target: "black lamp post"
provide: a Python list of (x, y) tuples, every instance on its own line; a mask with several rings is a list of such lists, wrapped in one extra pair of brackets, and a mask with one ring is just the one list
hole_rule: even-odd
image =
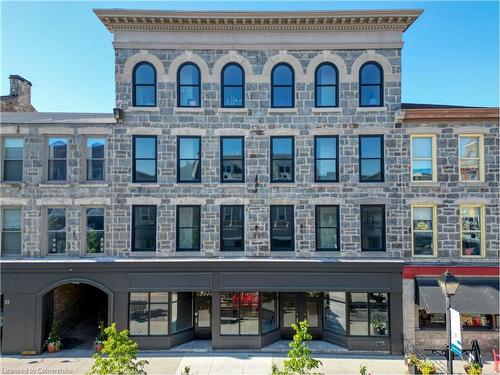
[(448, 374), (453, 374), (453, 367), (451, 345), (451, 320), (450, 316), (451, 302), (451, 298), (456, 292), (459, 286), (459, 280), (451, 273), (447, 270), (446, 272), (442, 274), (438, 280), (439, 285), (443, 293), (446, 297), (446, 327), (448, 347), (447, 366), (447, 370)]

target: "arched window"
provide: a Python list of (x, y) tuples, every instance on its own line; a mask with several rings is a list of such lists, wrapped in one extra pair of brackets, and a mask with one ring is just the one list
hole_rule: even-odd
[(380, 65), (375, 62), (367, 62), (361, 66), (359, 76), (360, 94), (359, 92), (360, 102), (360, 107), (375, 107), (383, 105), (383, 71)]
[(294, 73), (292, 67), (285, 63), (280, 63), (273, 68), (271, 74), (271, 107), (276, 108), (290, 108), (294, 107)]
[(178, 103), (177, 102), (178, 107), (200, 107), (201, 86), (200, 84), (201, 78), (200, 70), (196, 64), (187, 62), (179, 67), (177, 77), (178, 87), (177, 91)]
[(227, 107), (240, 108), (244, 107), (244, 74), (243, 70), (241, 66), (235, 63), (229, 63), (223, 68), (221, 76), (222, 96), (222, 107)]
[(338, 107), (338, 72), (336, 67), (330, 63), (322, 63), (316, 68), (315, 75), (315, 107)]
[(133, 106), (140, 107), (156, 107), (156, 70), (153, 65), (147, 62), (140, 62), (134, 67), (133, 74)]

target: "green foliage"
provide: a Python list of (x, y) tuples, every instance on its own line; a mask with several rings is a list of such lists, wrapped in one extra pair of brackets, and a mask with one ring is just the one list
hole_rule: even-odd
[(423, 375), (429, 375), (435, 373), (436, 369), (433, 363), (427, 357), (426, 359), (422, 361), (418, 361), (416, 365), (418, 369), (419, 370), (420, 370)]
[(405, 355), (405, 359), (406, 363), (408, 366), (417, 365), (417, 364), (419, 361), (418, 357), (416, 354), (412, 353), (413, 354), (409, 354)]
[(188, 375), (190, 374), (190, 370), (191, 370), (190, 366), (188, 366), (186, 365), (183, 370), (181, 374), (182, 375)]
[(62, 346), (61, 340), (57, 330), (57, 325), (55, 321), (53, 320), (51, 325), (51, 329), (49, 333), (49, 335), (45, 342), (45, 346), (52, 345), (57, 349), (55, 350), (59, 350)]
[(105, 330), (103, 321), (100, 321), (98, 325), (98, 335), (95, 340), (94, 343), (97, 344), (102, 344), (105, 342), (106, 338)]
[(464, 367), (466, 371), (469, 375), (478, 375), (482, 374), (482, 369), (479, 363), (477, 362), (468, 362)]
[(278, 366), (273, 363), (272, 368), (272, 375), (293, 375), (297, 374), (301, 375), (305, 374), (309, 374), (311, 370), (316, 369), (322, 364), (321, 361), (311, 358), (311, 351), (305, 343), (313, 338), (308, 331), (308, 323), (306, 319), (298, 324), (292, 324), (292, 328), (294, 329), (295, 333), (292, 340), (289, 345), (290, 349), (287, 355), (290, 358), (284, 361), (284, 370), (279, 370)]
[(145, 366), (148, 362), (144, 360), (137, 360), (138, 344), (132, 341), (128, 335), (128, 329), (118, 332), (114, 322), (110, 327), (105, 328), (104, 333), (106, 337), (102, 351), (94, 353), (93, 357), (95, 362), (88, 374), (97, 375), (117, 374), (122, 375), (129, 374), (146, 375)]
[(362, 375), (367, 375), (367, 366), (365, 365), (360, 365), (359, 374)]

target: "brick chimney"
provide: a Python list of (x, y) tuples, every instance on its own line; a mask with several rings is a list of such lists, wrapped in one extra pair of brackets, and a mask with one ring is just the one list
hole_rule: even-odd
[(36, 112), (36, 110), (31, 104), (31, 82), (22, 77), (18, 75), (9, 75), (10, 83), (10, 95), (1, 96), (1, 112)]

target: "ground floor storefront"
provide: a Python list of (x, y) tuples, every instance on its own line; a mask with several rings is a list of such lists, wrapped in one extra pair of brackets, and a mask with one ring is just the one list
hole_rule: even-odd
[(447, 270), (454, 274), (459, 279), (460, 285), (451, 301), (452, 307), (460, 313), (462, 327), (461, 336), (463, 349), (470, 349), (472, 339), (477, 340), (482, 353), (491, 355), (493, 349), (498, 350), (500, 329), (499, 302), (499, 270), (497, 266), (427, 266), (412, 265), (403, 267), (403, 313), (405, 318), (403, 323), (405, 340), (419, 350), (424, 351), (432, 349), (442, 350), (447, 343), (445, 298), (441, 291), (437, 281), (438, 277)]
[(124, 260), (22, 261), (2, 262), (2, 295), (4, 320), (2, 334), (2, 353), (40, 353), (52, 322), (56, 322), (66, 348), (81, 345), (91, 346), (99, 323), (106, 325), (114, 321), (120, 329), (128, 329), (132, 338), (139, 343), (140, 349), (164, 350), (194, 340), (210, 340), (213, 349), (257, 349), (278, 341), (291, 338), (293, 334), (292, 324), (307, 319), (313, 338), (330, 342), (349, 350), (382, 351), (398, 354), (402, 351), (402, 315), (401, 262), (382, 261), (346, 262), (318, 260), (219, 260), (168, 260), (122, 259)]

